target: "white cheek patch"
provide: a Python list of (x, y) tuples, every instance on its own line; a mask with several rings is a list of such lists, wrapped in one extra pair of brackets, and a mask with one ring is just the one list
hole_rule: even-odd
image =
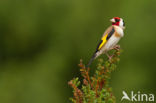
[(121, 27), (123, 27), (124, 23), (123, 24), (123, 19), (121, 19), (119, 25)]

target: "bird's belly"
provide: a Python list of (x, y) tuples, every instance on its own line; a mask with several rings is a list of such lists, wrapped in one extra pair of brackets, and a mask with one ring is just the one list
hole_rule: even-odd
[(111, 49), (119, 42), (120, 38), (121, 37), (117, 37), (113, 35), (107, 42), (104, 46), (105, 51), (107, 51)]

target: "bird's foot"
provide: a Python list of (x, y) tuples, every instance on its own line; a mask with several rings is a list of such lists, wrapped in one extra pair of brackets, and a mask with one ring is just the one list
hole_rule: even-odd
[(120, 49), (120, 45), (115, 45), (114, 48), (115, 50), (119, 51)]

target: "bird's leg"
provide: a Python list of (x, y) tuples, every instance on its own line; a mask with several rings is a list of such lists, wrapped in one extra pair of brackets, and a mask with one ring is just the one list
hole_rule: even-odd
[[(115, 45), (114, 47), (109, 50), (115, 49), (117, 51), (121, 50), (120, 49), (120, 45)], [(107, 51), (106, 53), (105, 51), (105, 53), (109, 59), (110, 63), (111, 61), (111, 60), (114, 55), (114, 54), (110, 56)]]
[(105, 53), (109, 59), (110, 63), (111, 61), (111, 60), (113, 56), (114, 55), (110, 56), (109, 55), (107, 52)]
[(120, 50), (120, 45), (116, 45), (112, 48), (118, 51)]

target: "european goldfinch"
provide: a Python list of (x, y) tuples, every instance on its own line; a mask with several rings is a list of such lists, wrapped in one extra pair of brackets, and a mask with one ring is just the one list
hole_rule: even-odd
[(107, 52), (115, 47), (118, 42), (119, 42), (120, 38), (124, 36), (124, 32), (123, 31), (125, 28), (125, 24), (123, 19), (118, 17), (115, 17), (109, 20), (113, 23), (112, 24), (111, 26), (107, 28), (102, 37), (101, 40), (98, 45), (95, 52), (89, 62), (87, 66), (87, 67), (90, 66), (90, 65), (94, 59), (95, 59), (99, 56), (104, 53), (110, 58), (108, 54), (107, 53)]

